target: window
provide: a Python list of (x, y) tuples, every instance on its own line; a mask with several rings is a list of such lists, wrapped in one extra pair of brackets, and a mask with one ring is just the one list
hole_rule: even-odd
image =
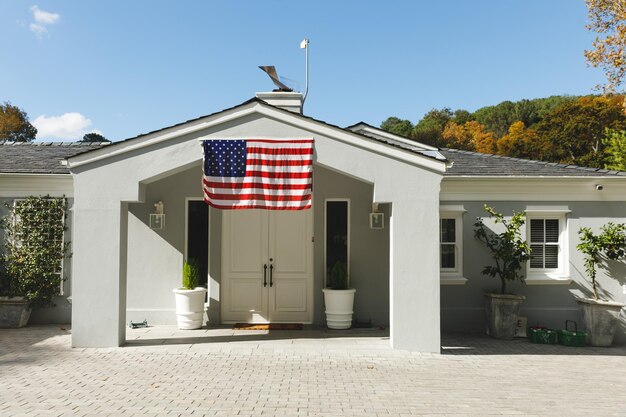
[(526, 281), (528, 285), (539, 284), (569, 283), (568, 258), (568, 242), (566, 214), (570, 212), (567, 207), (551, 207), (527, 207), (526, 212), (526, 238), (532, 250), (531, 257), (527, 264), (527, 274)]
[(448, 285), (462, 285), (467, 281), (463, 276), (463, 247), (462, 230), (463, 226), (462, 217), (465, 210), (462, 206), (440, 206), (439, 243), (440, 261), (440, 276), (441, 284)]
[(559, 224), (559, 219), (530, 219), (530, 245), (532, 250), (530, 264), (530, 269), (559, 269), (559, 233), (560, 229)]
[(328, 281), (332, 269), (336, 262), (342, 262), (346, 264), (349, 272), (349, 200), (345, 199), (330, 199), (325, 201), (325, 286), (328, 286)]
[(456, 218), (440, 218), (440, 268), (443, 270), (456, 271), (457, 263), (457, 248), (458, 250), (456, 239)]

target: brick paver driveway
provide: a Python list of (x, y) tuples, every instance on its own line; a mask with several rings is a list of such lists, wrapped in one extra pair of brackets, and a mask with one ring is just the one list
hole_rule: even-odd
[(478, 336), (444, 336), (443, 355), (424, 355), (391, 350), (384, 331), (358, 330), (339, 332), (316, 330), (271, 332), (238, 331), (219, 329), (179, 332), (170, 326), (128, 331), (129, 346), (112, 349), (69, 349), (70, 331), (60, 326), (32, 326), (24, 329), (0, 331), (0, 416), (29, 415), (139, 415), (342, 416), (489, 416), (493, 415), (592, 416), (626, 416), (626, 347), (607, 349), (532, 345), (523, 340), (497, 342)]

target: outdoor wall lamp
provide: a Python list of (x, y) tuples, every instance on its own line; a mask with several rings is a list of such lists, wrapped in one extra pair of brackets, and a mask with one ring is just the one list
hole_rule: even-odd
[(370, 214), (369, 221), (370, 225), (370, 229), (384, 229), (384, 213), (382, 213), (378, 212), (378, 203), (372, 203), (372, 211)]
[(159, 230), (164, 228), (165, 219), (164, 208), (164, 203), (160, 200), (154, 204), (154, 212), (149, 214), (149, 225), (151, 229)]

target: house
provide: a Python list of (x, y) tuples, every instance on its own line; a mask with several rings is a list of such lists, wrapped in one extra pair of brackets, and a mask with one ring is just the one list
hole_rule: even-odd
[[(581, 321), (574, 295), (589, 295), (582, 257), (576, 250), (580, 226), (598, 227), (608, 221), (626, 222), (626, 177), (623, 173), (436, 148), (411, 141), (363, 123), (343, 128), (300, 114), (302, 95), (292, 92), (263, 93), (235, 107), (106, 146), (89, 147), (22, 145), (43, 159), (56, 162), (52, 149), (68, 150), (55, 172), (37, 172), (34, 164), (23, 173), (1, 169), (0, 197), (10, 199), (33, 193), (63, 195), (71, 198), (71, 229), (72, 251), (70, 278), (72, 342), (75, 347), (119, 346), (125, 342), (125, 327), (129, 320), (158, 324), (175, 323), (173, 288), (180, 286), (182, 260), (193, 256), (204, 264), (208, 290), (207, 319), (210, 324), (255, 321), (325, 323), (322, 292), (331, 263), (339, 251), (348, 260), (352, 287), (357, 289), (354, 308), (356, 320), (390, 327), (392, 347), (424, 352), (440, 352), (440, 331), (484, 332), (483, 292), (497, 288), (497, 281), (481, 275), (482, 267), (491, 263), (486, 249), (473, 238), (473, 224), (487, 203), (502, 212), (522, 211), (542, 233), (532, 233), (538, 255), (526, 267), (527, 280), (513, 289), (527, 297), (521, 313), (530, 323), (562, 328), (566, 319)], [(247, 210), (218, 210), (202, 202), (202, 139), (314, 139), (313, 208), (300, 211)], [(606, 297), (624, 302), (623, 279), (613, 279), (601, 270), (598, 279)], [(277, 285), (262, 285), (262, 270), (272, 262)], [(150, 224), (150, 216), (161, 202), (165, 219), (161, 225)], [(382, 227), (371, 227), (370, 213), (382, 213)], [(626, 341), (626, 318), (622, 317), (617, 343)], [(6, 151), (12, 147), (0, 145), (0, 165), (7, 161)], [(626, 277), (626, 268), (617, 265), (610, 273)], [(530, 239), (530, 220), (524, 234)]]

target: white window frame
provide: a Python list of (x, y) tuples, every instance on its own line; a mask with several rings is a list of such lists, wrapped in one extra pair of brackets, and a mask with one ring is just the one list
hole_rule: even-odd
[(351, 252), (350, 248), (351, 242), (351, 213), (350, 206), (351, 208), (351, 203), (349, 198), (326, 198), (324, 201), (324, 275), (323, 289), (328, 287), (326, 285), (328, 281), (327, 270), (327, 217), (328, 215), (327, 210), (328, 202), (346, 202), (347, 204), (346, 211), (347, 209), (347, 260), (348, 282), (348, 287), (350, 287), (350, 262)]
[[(440, 213), (438, 225), (439, 234), (438, 249), (438, 260), (440, 267), (440, 285), (463, 285), (468, 281), (463, 275), (463, 216), (466, 211), (464, 206), (445, 205), (440, 207)], [(455, 221), (455, 268), (441, 268), (441, 219), (454, 219)]]
[[(61, 281), (58, 295), (62, 296), (65, 295), (64, 286), (65, 281), (64, 276), (64, 266), (66, 258), (64, 257), (60, 262), (60, 268), (57, 274), (61, 276)], [(64, 213), (62, 219), (64, 230), (61, 239), (61, 244), (64, 245), (66, 241), (66, 229), (65, 231), (67, 213)], [(21, 201), (26, 201), (26, 198), (17, 198), (13, 200), (13, 206), (15, 211), (17, 204)], [(19, 219), (13, 216), (12, 221), (15, 226), (19, 221)], [(67, 198), (61, 197), (50, 197), (53, 198), (62, 198), (64, 201)]]
[(531, 220), (544, 220), (555, 219), (559, 221), (558, 262), (559, 268), (531, 268), (529, 259), (526, 264), (526, 278), (525, 280), (527, 285), (543, 285), (570, 284), (572, 280), (569, 275), (569, 245), (568, 218), (567, 214), (571, 212), (567, 206), (528, 206), (525, 211), (526, 217), (525, 238), (528, 244), (531, 245), (530, 236), (530, 228)]

